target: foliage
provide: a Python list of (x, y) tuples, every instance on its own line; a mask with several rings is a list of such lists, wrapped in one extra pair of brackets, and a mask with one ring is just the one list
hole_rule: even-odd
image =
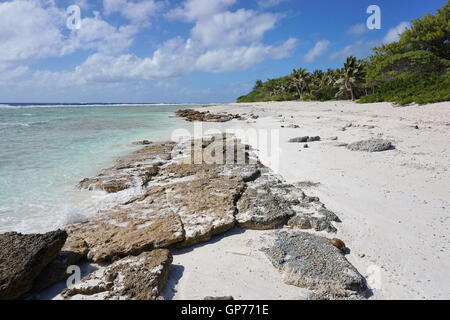
[(420, 19), (413, 20), (412, 24), (400, 37), (399, 41), (373, 48), (373, 55), (364, 60), (358, 60), (354, 57), (348, 57), (343, 68), (323, 70), (316, 70), (311, 73), (305, 68), (294, 69), (290, 75), (275, 79), (270, 79), (265, 82), (258, 80), (250, 93), (238, 98), (238, 102), (272, 101), (291, 100), (313, 100), (350, 99), (355, 100), (359, 98), (360, 103), (390, 101), (400, 104), (408, 104), (414, 102), (421, 104), (433, 102), (450, 100), (450, 1), (434, 15), (429, 14)]

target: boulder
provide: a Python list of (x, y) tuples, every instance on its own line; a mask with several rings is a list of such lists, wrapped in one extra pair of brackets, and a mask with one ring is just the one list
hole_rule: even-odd
[(393, 147), (392, 142), (388, 141), (389, 140), (377, 139), (370, 139), (368, 140), (364, 140), (355, 142), (348, 145), (347, 144), (347, 148), (353, 151), (378, 152), (380, 152), (384, 151), (389, 150)]
[(167, 282), (171, 263), (173, 259), (169, 250), (163, 249), (159, 249), (149, 252), (145, 252), (135, 257), (127, 257), (115, 262), (107, 267), (102, 267), (94, 272), (85, 277), (78, 283), (68, 288), (61, 294), (64, 299), (97, 300), (153, 300), (160, 299), (160, 294), (163, 290)]
[(354, 295), (361, 295), (365, 293), (367, 289), (366, 280), (347, 260), (341, 250), (335, 248), (327, 238), (304, 232), (297, 231), (290, 233), (283, 231), (278, 233), (272, 247), (264, 249), (268, 257), (275, 267), (279, 269), (283, 274), (284, 281), (289, 284), (319, 292), (323, 295), (325, 293), (333, 297), (346, 297)]
[(68, 234), (64, 231), (59, 230), (43, 234), (29, 234), (25, 235), (13, 232), (0, 235), (0, 300), (12, 300), (18, 298), (29, 291), (32, 287), (34, 281), (45, 267), (54, 259), (65, 243)]

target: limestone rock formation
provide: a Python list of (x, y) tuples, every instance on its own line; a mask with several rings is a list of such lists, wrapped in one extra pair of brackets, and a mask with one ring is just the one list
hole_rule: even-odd
[(60, 230), (43, 234), (32, 234), (24, 235), (14, 232), (2, 234), (0, 236), (0, 300), (12, 300), (18, 298), (29, 291), (32, 287), (34, 280), (38, 277), (41, 272), (56, 256), (65, 243), (67, 236), (66, 232)]
[(214, 114), (207, 111), (206, 112), (202, 112), (190, 109), (185, 109), (183, 110), (179, 110), (176, 112), (176, 116), (183, 118), (187, 121), (190, 122), (200, 121), (201, 122), (225, 122), (229, 121), (233, 119), (238, 119), (242, 118), (238, 115), (234, 114)]
[(390, 150), (393, 146), (391, 141), (380, 139), (371, 139), (367, 140), (364, 140), (355, 142), (348, 145), (347, 144), (347, 148), (353, 151), (379, 152)]
[(172, 142), (152, 144), (151, 143), (147, 146), (134, 152), (128, 156), (119, 159), (113, 167), (103, 170), (98, 176), (91, 178), (87, 178), (81, 181), (78, 186), (83, 189), (94, 190), (94, 189), (103, 190), (109, 193), (115, 193), (137, 185), (144, 185), (149, 182), (151, 178), (158, 174), (159, 167), (172, 158), (171, 153), (174, 146)]
[(347, 260), (342, 252), (333, 246), (327, 238), (304, 232), (297, 231), (290, 233), (283, 231), (278, 233), (276, 238), (272, 247), (265, 249), (267, 255), (275, 267), (279, 269), (283, 274), (284, 281), (289, 284), (319, 292), (325, 292), (332, 297), (339, 298), (362, 294), (367, 290), (367, 285), (364, 278)]
[(127, 257), (112, 264), (106, 267), (102, 267), (84, 278), (80, 282), (65, 290), (62, 294), (63, 299), (100, 300), (155, 300), (160, 298), (160, 294), (165, 287), (168, 277), (171, 264), (173, 260), (169, 250), (163, 249), (159, 249), (148, 252), (145, 252), (135, 257)]

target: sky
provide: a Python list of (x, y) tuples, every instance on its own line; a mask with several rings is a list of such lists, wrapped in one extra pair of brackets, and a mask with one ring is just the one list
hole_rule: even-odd
[[(0, 2), (0, 102), (54, 102), (183, 103), (231, 102), (251, 89), (257, 79), (265, 80), (289, 74), (294, 68), (323, 69), (340, 67), (349, 54), (362, 59), (369, 55), (372, 47), (398, 40), (399, 35), (408, 27), (411, 20), (432, 13), (445, 4), (447, 0), (210, 0), (21, 0), (5, 1)], [(369, 29), (366, 22), (372, 14), (366, 11), (371, 4), (380, 7), (380, 29)]]

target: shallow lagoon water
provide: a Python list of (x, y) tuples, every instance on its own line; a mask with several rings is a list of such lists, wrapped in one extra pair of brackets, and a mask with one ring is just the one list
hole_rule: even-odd
[(113, 198), (101, 192), (89, 192), (77, 190), (76, 185), (81, 179), (97, 174), (99, 170), (113, 164), (115, 159), (139, 148), (131, 142), (145, 139), (155, 141), (169, 139), (173, 130), (181, 125), (181, 120), (171, 117), (176, 110), (193, 106), (173, 105), (0, 105), (0, 232), (15, 231), (27, 233), (48, 231), (72, 222), (76, 222), (97, 213), (104, 206), (114, 202)]

